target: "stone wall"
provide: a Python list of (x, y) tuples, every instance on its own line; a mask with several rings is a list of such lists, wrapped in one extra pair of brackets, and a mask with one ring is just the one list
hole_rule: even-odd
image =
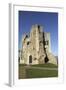
[(56, 64), (56, 60), (54, 56), (51, 52), (51, 46), (50, 37), (50, 33), (43, 32), (43, 27), (39, 25), (35, 24), (37, 25), (33, 25), (30, 32), (29, 37), (28, 35), (24, 35), (22, 38), (22, 55), (21, 53), (22, 59), (21, 58), (20, 63), (29, 64), (44, 64), (45, 62), (45, 58), (47, 57), (49, 61), (47, 61), (47, 63), (51, 63)]

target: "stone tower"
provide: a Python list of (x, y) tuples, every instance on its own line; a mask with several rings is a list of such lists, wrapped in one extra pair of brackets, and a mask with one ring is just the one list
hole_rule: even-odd
[(22, 52), (21, 57), (22, 57), (20, 61), (20, 63), (29, 64), (27, 65), (35, 64), (39, 64), (50, 63), (57, 64), (56, 58), (54, 56), (53, 54), (52, 56), (51, 49), (50, 34), (50, 33), (43, 32), (43, 27), (39, 25), (35, 24), (37, 25), (33, 25), (32, 27), (29, 35), (24, 35), (22, 38)]

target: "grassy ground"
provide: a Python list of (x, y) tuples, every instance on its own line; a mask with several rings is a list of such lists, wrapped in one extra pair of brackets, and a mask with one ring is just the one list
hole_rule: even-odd
[[(45, 70), (35, 69), (29, 68), (25, 68), (26, 65), (22, 64), (20, 64), (19, 67), (19, 79), (30, 78), (39, 78), (52, 77), (57, 77), (58, 75), (58, 70)], [(41, 67), (52, 68), (58, 68), (58, 66), (56, 66), (53, 64), (48, 63), (46, 64), (41, 64), (35, 65), (31, 65), (31, 67), (35, 67), (33, 66), (37, 67)]]
[(51, 68), (55, 68), (59, 67), (53, 64), (47, 63), (45, 64), (41, 64), (33, 65), (31, 66), (40, 67), (46, 67), (49, 68), (47, 67)]
[(45, 77), (43, 78), (48, 77), (57, 77), (58, 76), (58, 72), (55, 70), (44, 70), (32, 69), (28, 69), (26, 70), (27, 76), (27, 78), (41, 78)]
[(19, 75), (19, 79), (23, 79), (26, 78), (26, 68), (24, 68), (24, 65), (19, 65), (19, 70), (18, 71)]

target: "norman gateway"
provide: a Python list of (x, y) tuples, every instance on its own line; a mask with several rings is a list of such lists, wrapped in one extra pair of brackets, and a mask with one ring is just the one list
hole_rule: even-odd
[(50, 33), (44, 32), (43, 31), (43, 27), (40, 25), (36, 25), (38, 24), (34, 25), (33, 25), (30, 31), (29, 35), (23, 35), (22, 40), (22, 48), (23, 49), (19, 50), (19, 63), (22, 64), (32, 65), (33, 64), (42, 64), (49, 63), (56, 64), (57, 66), (57, 61), (55, 56), (52, 54), (51, 49), (51, 44)]

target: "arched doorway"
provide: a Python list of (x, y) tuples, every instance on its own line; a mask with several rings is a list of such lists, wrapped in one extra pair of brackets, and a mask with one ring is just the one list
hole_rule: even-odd
[(30, 55), (29, 58), (29, 64), (33, 63), (32, 62), (32, 55)]

